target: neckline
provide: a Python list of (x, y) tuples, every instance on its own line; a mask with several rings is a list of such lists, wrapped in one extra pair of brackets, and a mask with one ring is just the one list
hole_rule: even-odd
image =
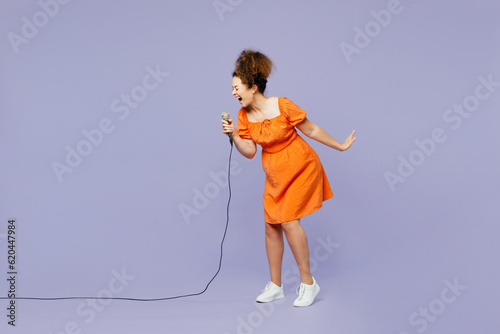
[(253, 122), (248, 119), (247, 113), (245, 109), (243, 108), (242, 108), (244, 112), (245, 117), (248, 123), (255, 124), (259, 124), (264, 122), (267, 120), (271, 121), (283, 115), (281, 110), (281, 106), (280, 102), (282, 98), (283, 97), (278, 97), (278, 106), (280, 114), (276, 116), (271, 118), (267, 118), (261, 121), (257, 122)]

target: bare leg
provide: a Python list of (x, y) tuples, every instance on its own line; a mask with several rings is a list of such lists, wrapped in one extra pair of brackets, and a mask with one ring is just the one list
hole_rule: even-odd
[(267, 255), (269, 264), (271, 277), (271, 281), (278, 286), (281, 286), (281, 276), (282, 262), (284, 249), (283, 230), (281, 224), (272, 224), (266, 223), (265, 234), (265, 238)]
[(302, 283), (310, 285), (314, 283), (312, 276), (310, 272), (309, 251), (308, 246), (307, 237), (304, 230), (300, 224), (300, 219), (296, 220), (290, 221), (281, 224), (291, 250), (294, 256), (298, 266), (301, 277), (301, 281)]

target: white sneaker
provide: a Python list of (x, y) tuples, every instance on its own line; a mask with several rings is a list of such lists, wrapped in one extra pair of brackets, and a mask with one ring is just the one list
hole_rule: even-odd
[(313, 302), (317, 294), (319, 293), (320, 289), (319, 285), (318, 285), (313, 276), (313, 284), (309, 285), (302, 283), (300, 285), (297, 289), (298, 298), (294, 301), (293, 305), (297, 307), (303, 307), (310, 306)]
[(262, 292), (256, 299), (257, 302), (266, 303), (266, 302), (270, 302), (276, 299), (280, 299), (284, 298), (283, 284), (281, 287), (280, 287), (275, 284), (271, 281), (270, 281)]

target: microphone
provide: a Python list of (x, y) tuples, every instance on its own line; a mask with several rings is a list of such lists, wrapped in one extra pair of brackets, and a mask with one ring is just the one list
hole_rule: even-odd
[[(226, 111), (222, 112), (222, 116), (221, 114), (223, 120), (228, 121), (230, 117), (230, 114)], [(233, 145), (233, 141), (232, 134), (230, 133), (228, 133), (230, 144)]]

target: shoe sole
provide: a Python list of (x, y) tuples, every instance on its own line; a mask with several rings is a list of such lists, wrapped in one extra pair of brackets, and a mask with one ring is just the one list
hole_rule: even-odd
[(276, 297), (268, 299), (256, 299), (257, 302), (262, 303), (266, 303), (271, 302), (275, 300), (284, 298), (284, 294), (280, 295), (279, 295)]

